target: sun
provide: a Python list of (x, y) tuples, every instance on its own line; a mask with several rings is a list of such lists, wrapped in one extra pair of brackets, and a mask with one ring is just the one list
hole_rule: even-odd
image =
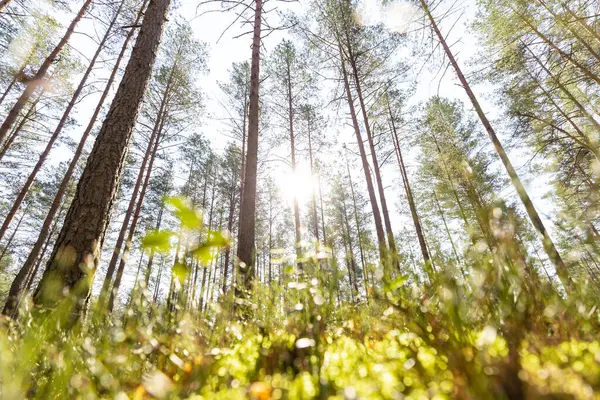
[(296, 199), (300, 205), (308, 203), (311, 199), (313, 194), (318, 188), (318, 182), (317, 177), (312, 174), (310, 168), (304, 164), (299, 164), (294, 171), (288, 170), (287, 172), (283, 171), (277, 178), (277, 182), (283, 196), (286, 201), (292, 202)]

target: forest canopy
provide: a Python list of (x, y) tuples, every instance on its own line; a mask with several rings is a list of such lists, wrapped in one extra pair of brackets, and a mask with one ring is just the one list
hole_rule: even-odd
[(179, 0), (0, 0), (0, 360), (0, 397), (10, 399), (414, 399), (600, 399), (600, 2), (587, 0)]

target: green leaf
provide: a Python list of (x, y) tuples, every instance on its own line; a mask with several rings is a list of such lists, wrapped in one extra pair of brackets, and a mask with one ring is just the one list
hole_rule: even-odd
[(154, 230), (147, 233), (142, 239), (142, 248), (153, 250), (160, 253), (168, 253), (172, 246), (170, 240), (175, 234), (174, 232), (165, 230), (166, 231), (160, 231)]
[(199, 229), (202, 225), (203, 217), (201, 211), (193, 206), (190, 200), (186, 198), (182, 197), (165, 197), (165, 203), (171, 206), (175, 209), (174, 212), (177, 217), (181, 222), (184, 227), (191, 229)]
[(176, 263), (173, 267), (172, 272), (173, 276), (174, 276), (178, 279), (181, 284), (183, 284), (186, 278), (189, 273), (189, 268), (185, 265), (180, 263)]
[(224, 234), (220, 232), (216, 231), (209, 231), (207, 240), (199, 245), (197, 248), (192, 251), (193, 256), (205, 265), (211, 262), (216, 252), (212, 251), (225, 247), (229, 245), (229, 238)]

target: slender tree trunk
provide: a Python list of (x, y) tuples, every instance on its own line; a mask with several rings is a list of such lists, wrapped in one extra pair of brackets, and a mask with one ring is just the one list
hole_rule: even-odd
[(157, 154), (165, 119), (163, 115), (156, 118), (161, 121), (150, 156), (147, 170), (138, 198), (137, 203), (127, 237), (125, 241), (125, 245), (119, 264), (109, 299), (108, 308), (109, 312), (113, 310), (115, 300), (119, 290), (126, 263), (128, 259), (131, 247), (139, 219), (146, 192), (149, 185), (154, 162)]
[[(145, 283), (145, 287), (148, 288), (149, 286), (149, 282), (152, 270), (155, 253), (153, 249), (150, 253), (148, 261), (146, 268), (144, 281)], [(159, 231), (161, 226), (164, 209), (164, 203), (161, 203), (161, 207), (160, 207), (156, 225), (155, 228), (156, 231)]]
[(399, 269), (399, 263), (397, 259), (397, 251), (393, 232), (390, 219), (378, 160), (368, 116), (367, 111), (362, 92), (361, 84), (355, 59), (348, 34), (346, 31), (347, 46), (348, 50), (348, 57), (354, 79), (355, 87), (357, 96), (361, 110), (371, 154), (375, 178), (377, 185), (385, 227), (391, 256), (395, 258), (393, 263), (396, 269)]
[(323, 242), (327, 247), (327, 237), (325, 225), (324, 211), (323, 200), (321, 182), (320, 173), (318, 177), (319, 195), (320, 208), (321, 216), (321, 223), (322, 227), (321, 227), (323, 235)]
[(564, 21), (544, 0), (537, 0), (552, 16), (556, 22), (568, 29), (576, 40), (580, 42), (596, 60), (598, 62), (600, 62), (600, 55), (597, 50), (593, 49), (591, 45), (567, 22)]
[[(445, 231), (448, 237), (454, 254), (456, 259), (457, 263), (461, 264), (461, 258), (460, 258), (448, 226), (446, 220), (445, 216), (439, 202), (435, 189), (433, 192), (433, 197), (437, 208), (443, 223)], [(461, 272), (466, 279), (466, 275), (461, 265)]]
[[(233, 227), (233, 220), (235, 209), (235, 185), (231, 190), (230, 198), (228, 216), (228, 221), (227, 228), (229, 233), (231, 234)], [(225, 250), (225, 256), (223, 278), (223, 282), (222, 289), (224, 295), (227, 291), (227, 280), (230, 260), (231, 248), (229, 244)]]
[(0, 254), (0, 260), (2, 260), (9, 248), (10, 248), (15, 237), (25, 216), (28, 212), (28, 211), (31, 204), (30, 202), (19, 218), (16, 226), (14, 230), (8, 239)]
[(393, 115), (388, 101), (387, 106), (389, 114), (393, 142), (396, 151), (396, 155), (404, 186), (406, 196), (408, 201), (411, 214), (424, 262), (427, 267), (429, 264), (433, 265), (427, 246), (420, 221), (410, 184), (403, 159), (400, 144), (398, 137)]
[(346, 163), (353, 204), (353, 209), (355, 218), (355, 222), (357, 231), (357, 235), (359, 250), (363, 272), (363, 276), (365, 289), (365, 296), (367, 303), (369, 302), (368, 289), (368, 275), (365, 257), (364, 256), (361, 234), (360, 223), (356, 198), (349, 165), (348, 161), (346, 156)]
[(600, 85), (600, 77), (595, 74), (588, 68), (585, 65), (573, 58), (573, 56), (565, 52), (540, 31), (530, 22), (528, 18), (524, 16), (513, 8), (512, 9), (523, 22), (546, 44), (552, 49), (558, 53), (562, 59), (578, 68), (582, 73), (597, 84)]
[[(9, 112), (4, 122), (0, 127), (0, 142), (1, 144), (17, 118), (22, 109), (30, 98), (34, 93), (38, 86), (43, 85), (48, 70), (55, 61), (62, 50), (69, 40), (76, 26), (83, 17), (93, 0), (85, 0), (85, 1), (76, 16), (73, 20), (62, 38), (56, 46), (44, 61), (36, 73), (26, 85), (25, 89)], [(9, 0), (3, 0), (0, 3), (0, 10), (7, 4)]]
[(32, 117), (35, 113), (37, 105), (40, 100), (45, 92), (45, 88), (43, 88), (38, 95), (31, 104), (31, 105), (21, 120), (19, 124), (15, 127), (2, 145), (2, 149), (0, 152), (0, 161), (2, 160), (14, 142), (27, 123)]
[(338, 42), (340, 56), (341, 68), (345, 88), (346, 96), (359, 149), (364, 172), (376, 230), (381, 261), (385, 267), (386, 264), (387, 250), (385, 236), (378, 205), (367, 159), (363, 141), (361, 136), (349, 83), (343, 53)]
[[(295, 138), (294, 129), (294, 112), (291, 87), (291, 80), (290, 61), (287, 59), (287, 89), (288, 111), (288, 116), (290, 140), (292, 174), (296, 172)], [(301, 258), (301, 229), (298, 198), (295, 194), (293, 200), (293, 205), (295, 228), (295, 245), (297, 258)], [(297, 262), (298, 266), (301, 266), (301, 263)]]
[[(204, 297), (208, 297), (208, 287), (210, 283), (210, 278), (212, 270), (212, 260), (209, 266), (203, 265), (203, 275), (201, 284), (200, 297), (199, 310), (200, 312), (204, 311), (205, 306), (205, 302)], [(213, 227), (214, 201), (215, 203), (215, 183), (213, 179), (213, 182), (211, 196), (211, 200), (209, 212), (209, 216), (208, 231), (212, 231)], [(208, 280), (206, 279), (207, 269), (209, 269), (209, 273)], [(208, 177), (207, 180), (208, 183)]]
[(153, 298), (153, 304), (157, 304), (158, 298), (160, 291), (160, 284), (162, 276), (162, 272), (164, 267), (164, 258), (162, 258), (159, 267), (158, 274), (156, 282), (155, 287)]
[(557, 273), (567, 291), (570, 289), (573, 283), (568, 270), (556, 248), (545, 227), (528, 194), (489, 121), (461, 70), (451, 51), (439, 29), (425, 1), (426, 0), (420, 0), (421, 4), (429, 19), (432, 27), (440, 42), (461, 83), (472, 103), (494, 146), (505, 167), (533, 225), (536, 229), (542, 240), (544, 248), (548, 256), (553, 263)]
[(104, 239), (111, 209), (116, 197), (118, 186), (140, 105), (152, 71), (170, 0), (150, 0), (140, 32), (121, 82), (88, 160), (77, 187), (74, 199), (68, 212), (44, 274), (34, 296), (34, 301), (38, 306), (53, 307), (64, 298), (66, 292), (74, 300), (82, 300), (75, 304), (74, 317), (78, 316), (80, 310), (86, 305)]
[[(319, 241), (319, 229), (317, 209), (316, 194), (313, 187), (312, 193), (311, 206), (312, 210), (313, 222), (313, 233), (315, 238), (318, 243)], [(307, 128), (309, 156), (310, 169), (311, 177), (314, 177), (313, 153), (312, 146), (311, 130), (310, 117), (310, 112), (307, 112)]]
[(136, 202), (139, 204), (138, 195), (144, 181), (144, 174), (149, 175), (151, 170), (146, 171), (146, 165), (153, 162), (155, 153), (162, 127), (167, 100), (173, 76), (173, 72), (177, 61), (175, 60), (168, 79), (167, 85), (164, 91), (156, 118), (140, 168), (127, 209), (107, 271), (101, 292), (99, 305), (102, 306), (107, 295), (109, 295), (109, 299), (113, 299), (114, 284), (112, 290), (110, 287), (117, 264), (121, 255), (124, 256), (125, 252), (121, 253), (129, 224), (134, 213)]
[(9, 226), (20, 207), (22, 202), (27, 195), (34, 181), (51, 151), (55, 142), (59, 137), (80, 95), (86, 84), (88, 78), (91, 73), (100, 54), (103, 49), (105, 44), (109, 37), (120, 12), (123, 1), (114, 15), (83, 76), (78, 85), (61, 117), (57, 126), (50, 137), (45, 149), (41, 154), (37, 162), (18, 195), (0, 228), (0, 239), (1, 241)]
[(241, 158), (240, 181), (240, 205), (244, 190), (244, 185), (246, 162), (246, 152), (247, 130), (247, 104), (244, 104), (244, 113), (242, 123), (242, 139)]
[[(12, 283), (3, 309), (2, 314), (14, 318), (16, 317), (20, 302), (25, 293), (30, 290), (33, 282), (50, 242), (58, 224), (58, 220), (53, 224), (47, 239), (44, 244), (42, 253), (39, 258), (36, 259), (30, 268), (21, 268), (15, 277)], [(59, 217), (64, 207), (64, 203), (63, 203), (59, 212)], [(27, 214), (29, 207), (29, 203), (28, 205), (23, 215)], [(20, 221), (16, 228), (19, 229)]]
[(255, 273), (254, 267), (255, 239), (256, 190), (258, 145), (259, 111), (259, 88), (260, 82), (259, 78), (260, 56), (262, 0), (256, 0), (252, 51), (250, 96), (249, 111), (248, 145), (244, 175), (244, 188), (240, 210), (237, 256), (240, 262), (238, 270), (243, 288), (235, 286), (235, 297), (246, 297), (242, 292), (250, 289)]
[[(0, 98), (0, 105), (1, 105), (14, 86), (21, 77), (22, 79), (25, 68), (28, 64), (31, 57), (33, 54), (34, 50), (33, 48), (25, 58), (18, 71), (14, 74), (12, 79)], [(2, 9), (0, 6), (0, 10)]]
[(343, 222), (346, 229), (347, 238), (348, 246), (346, 249), (347, 264), (348, 268), (350, 282), (351, 286), (356, 294), (355, 300), (357, 299), (359, 291), (358, 288), (357, 277), (356, 264), (354, 255), (353, 250), (353, 244), (351, 236), (350, 224), (349, 224), (345, 199), (342, 203), (342, 211)]

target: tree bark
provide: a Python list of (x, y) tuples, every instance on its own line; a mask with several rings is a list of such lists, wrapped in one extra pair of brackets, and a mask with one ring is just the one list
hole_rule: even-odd
[(99, 260), (111, 209), (116, 197), (119, 182), (140, 106), (152, 71), (170, 0), (151, 0), (138, 37), (122, 80), (78, 184), (73, 202), (70, 207), (41, 281), (34, 295), (34, 304), (44, 307), (54, 307), (67, 296), (74, 301), (73, 320), (77, 319), (79, 312), (86, 304), (90, 294), (90, 289)]
[(97, 60), (107, 41), (120, 12), (123, 3), (122, 1), (118, 10), (113, 17), (84, 74), (72, 96), (55, 129), (49, 139), (45, 148), (14, 202), (3, 223), (0, 229), (0, 241), (3, 238), (10, 224), (20, 207), (22, 202), (27, 195), (34, 181), (51, 151), (55, 142), (59, 137), (80, 95), (86, 84), (87, 80), (93, 69)]
[(533, 225), (542, 239), (543, 246), (549, 258), (555, 266), (556, 272), (567, 291), (570, 289), (573, 283), (567, 268), (559, 254), (542, 221), (528, 194), (497, 136), (491, 124), (488, 120), (470, 86), (439, 29), (425, 1), (426, 0), (420, 0), (423, 9), (428, 17), (432, 27), (460, 81), (488, 134), (496, 151), (504, 165)]
[[(108, 95), (128, 46), (130, 40), (133, 36), (134, 30), (132, 29), (128, 33), (122, 46), (121, 50), (93, 114), (79, 142), (79, 144), (71, 160), (67, 170), (60, 184), (59, 189), (46, 216), (40, 231), (39, 235), (22, 268), (28, 271), (39, 264), (40, 256), (40, 251), (45, 254), (45, 250), (49, 243), (47, 239), (53, 234), (50, 230), (57, 212), (60, 214), (59, 207), (63, 204), (62, 200), (71, 180), (72, 176), (83, 153), (87, 139), (91, 133), (97, 118), (101, 110)], [(137, 25), (143, 16), (143, 11), (147, 1), (142, 4), (135, 20), (134, 24)], [(116, 21), (116, 17), (124, 3), (122, 1), (119, 8), (106, 33), (108, 34)], [(55, 223), (53, 229), (57, 226)], [(13, 283), (15, 286), (16, 279)]]
[(255, 239), (256, 191), (258, 144), (259, 116), (259, 87), (261, 28), (262, 0), (256, 0), (252, 51), (250, 96), (249, 111), (249, 120), (246, 162), (244, 174), (244, 189), (241, 202), (239, 223), (237, 256), (239, 261), (238, 272), (243, 287), (235, 286), (235, 297), (246, 297), (244, 292), (250, 289), (255, 273), (254, 267)]
[[(43, 85), (46, 74), (51, 65), (53, 64), (73, 33), (76, 26), (83, 17), (93, 0), (86, 0), (73, 20), (62, 38), (56, 46), (44, 61), (34, 76), (28, 82), (24, 90), (14, 105), (9, 112), (4, 122), (0, 127), (0, 142), (1, 144), (17, 118), (19, 114), (27, 102), (32, 96), (39, 85)], [(0, 3), (0, 10), (7, 4), (9, 0), (3, 0)]]
[[(146, 172), (146, 165), (154, 159), (155, 146), (157, 146), (164, 115), (163, 115), (166, 105), (175, 66), (177, 61), (175, 60), (169, 76), (167, 86), (163, 94), (156, 118), (140, 168), (127, 209), (115, 246), (107, 271), (101, 292), (99, 304), (102, 307), (107, 295), (109, 295), (109, 299), (113, 300), (113, 293), (114, 289), (111, 289), (111, 284), (115, 270), (120, 257), (125, 237), (129, 223), (134, 213), (136, 202), (139, 204), (138, 195), (144, 179), (144, 173), (149, 174), (151, 171)], [(110, 306), (108, 310), (113, 310)]]

